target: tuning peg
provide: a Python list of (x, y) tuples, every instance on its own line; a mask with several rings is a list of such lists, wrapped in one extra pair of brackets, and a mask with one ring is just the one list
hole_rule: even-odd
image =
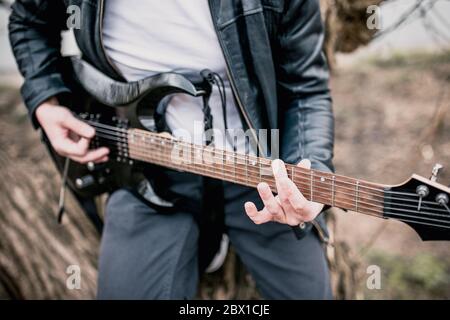
[(436, 196), (436, 202), (440, 204), (442, 206), (446, 208), (449, 213), (450, 213), (450, 209), (448, 205), (449, 203), (449, 199), (448, 195), (444, 193), (441, 193)]
[(419, 197), (419, 199), (417, 211), (419, 211), (421, 210), (421, 206), (423, 198), (427, 197), (429, 194), (429, 189), (427, 186), (423, 185), (419, 185), (416, 189), (416, 193)]
[(435, 165), (432, 170), (432, 174), (430, 178), (430, 180), (434, 182), (435, 181), (436, 181), (438, 176), (441, 169), (443, 169), (443, 165), (438, 163), (436, 164)]

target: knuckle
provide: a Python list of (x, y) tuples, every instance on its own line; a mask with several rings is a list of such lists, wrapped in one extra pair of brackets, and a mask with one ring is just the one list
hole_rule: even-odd
[(281, 204), (286, 207), (286, 206), (290, 206), (291, 205), (288, 197), (283, 197), (279, 200), (281, 200)]
[(292, 226), (298, 225), (302, 222), (299, 218), (291, 216), (287, 218), (287, 224), (291, 225)]
[(304, 211), (305, 209), (305, 205), (306, 204), (302, 203), (295, 202), (293, 205), (293, 209), (297, 212), (299, 213)]
[(293, 196), (293, 193), (291, 189), (290, 188), (286, 188), (286, 190), (284, 192), (286, 198), (289, 198)]
[(311, 213), (308, 213), (303, 215), (303, 220), (307, 222), (309, 222), (315, 219), (315, 215)]
[(274, 215), (279, 215), (280, 213), (279, 207), (274, 205), (271, 205), (267, 207), (267, 209), (271, 215), (276, 216)]

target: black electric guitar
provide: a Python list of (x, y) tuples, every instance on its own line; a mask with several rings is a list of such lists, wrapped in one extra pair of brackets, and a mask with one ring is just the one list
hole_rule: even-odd
[[(69, 188), (80, 197), (92, 197), (124, 185), (136, 183), (139, 179), (139, 165), (145, 163), (213, 178), (253, 187), (264, 181), (275, 191), (275, 183), (271, 171), (271, 160), (265, 158), (225, 151), (206, 146), (195, 145), (177, 140), (168, 135), (158, 132), (159, 108), (163, 108), (169, 97), (175, 93), (183, 93), (198, 97), (205, 95), (211, 89), (207, 81), (198, 75), (190, 76), (180, 73), (162, 73), (137, 82), (125, 83), (112, 80), (87, 63), (76, 58), (72, 58), (73, 72), (77, 81), (81, 85), (80, 92), (77, 97), (83, 105), (79, 116), (96, 129), (96, 137), (92, 143), (96, 146), (107, 146), (111, 149), (110, 162), (100, 165), (83, 165), (66, 161), (50, 149), (61, 170), (66, 171)], [(450, 240), (450, 210), (449, 206), (450, 188), (436, 182), (438, 167), (435, 168), (431, 180), (414, 174), (404, 183), (396, 185), (382, 185), (321, 171), (304, 169), (288, 164), (287, 168), (289, 176), (308, 200), (343, 209), (376, 217), (401, 221), (411, 226), (423, 240)], [(158, 199), (160, 206), (169, 206), (172, 204)]]

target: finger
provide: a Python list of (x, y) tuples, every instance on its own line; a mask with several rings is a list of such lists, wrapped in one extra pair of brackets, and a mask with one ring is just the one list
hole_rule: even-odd
[(87, 139), (81, 138), (78, 142), (72, 141), (69, 137), (65, 137), (62, 135), (61, 137), (57, 137), (53, 139), (53, 147), (60, 155), (65, 156), (69, 156), (69, 157), (73, 156), (80, 157), (84, 156), (88, 152), (89, 142)]
[(282, 179), (279, 183), (279, 187), (277, 186), (282, 192), (279, 192), (280, 200), (284, 203), (288, 203), (294, 211), (295, 213), (300, 214), (307, 208), (309, 202), (304, 196), (295, 184), (289, 179)]
[(281, 178), (288, 177), (288, 176), (285, 165), (283, 161), (279, 159), (275, 159), (277, 160), (272, 161), (272, 170), (276, 180)]
[(257, 216), (258, 212), (256, 205), (252, 202), (246, 202), (244, 205), (244, 206), (246, 213), (251, 219)]
[(101, 148), (89, 151), (87, 154), (81, 157), (75, 156), (70, 156), (71, 159), (77, 162), (81, 163), (96, 162), (105, 157), (109, 154), (109, 149), (104, 147), (102, 148)]
[(279, 203), (275, 198), (268, 184), (263, 182), (258, 185), (257, 189), (260, 196), (263, 202), (265, 207), (269, 213), (273, 215), (275, 220), (282, 220), (282, 217), (279, 217), (284, 215), (284, 213)]
[[(316, 218), (317, 214), (321, 212), (323, 208), (323, 204), (312, 202), (308, 202), (307, 209), (308, 210), (302, 210), (302, 220), (306, 222), (314, 220)], [(298, 167), (309, 169), (311, 168), (311, 161), (308, 159), (302, 159), (298, 165)], [(295, 207), (294, 203), (293, 206)], [(301, 206), (300, 203), (299, 206)]]
[(285, 165), (283, 161), (277, 159), (272, 162), (272, 168), (275, 179), (277, 190), (278, 196), (280, 200), (279, 202), (286, 216), (295, 214), (295, 212), (290, 204), (288, 198), (291, 191), (288, 184), (286, 184), (286, 180), (289, 180)]
[(68, 129), (81, 136), (82, 137), (89, 139), (93, 138), (95, 134), (95, 129), (91, 126), (84, 122), (78, 119), (71, 114), (64, 118), (62, 122), (64, 126)]
[(86, 155), (88, 153), (90, 140), (82, 137), (77, 141), (74, 141), (70, 139), (68, 139), (64, 142), (66, 145), (65, 149), (68, 156), (73, 156), (82, 157)]
[(292, 216), (298, 217), (301, 213), (304, 208), (306, 200), (302, 195), (295, 184), (291, 180), (287, 178), (282, 178), (276, 180), (277, 189), (279, 201), (287, 217), (294, 217)]
[[(286, 215), (291, 217), (294, 216), (298, 216), (307, 204), (308, 202), (301, 193), (297, 186), (288, 178), (287, 170), (282, 160), (276, 160), (272, 162), (272, 168), (274, 173), (277, 190), (281, 205)], [(309, 161), (308, 162), (304, 161), (301, 165), (308, 165)]]
[(104, 163), (109, 161), (109, 156), (107, 156), (109, 155), (105, 156), (93, 162), (98, 163)]
[(311, 168), (311, 161), (308, 159), (302, 159), (298, 164), (297, 166), (302, 168), (309, 169)]
[(249, 202), (245, 204), (245, 210), (250, 219), (256, 224), (261, 224), (273, 221), (274, 216), (268, 212), (269, 211), (265, 208), (259, 212), (254, 204), (254, 203)]

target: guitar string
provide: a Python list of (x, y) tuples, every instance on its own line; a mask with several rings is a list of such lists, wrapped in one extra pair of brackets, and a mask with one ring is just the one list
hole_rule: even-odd
[[(358, 197), (359, 198), (364, 199), (368, 199), (366, 200), (377, 202), (377, 200), (364, 197), (359, 194)], [(445, 210), (433, 208), (430, 208), (428, 209), (435, 210), (442, 212), (447, 212)], [(391, 200), (397, 199), (400, 200), (407, 200), (409, 199), (399, 198), (391, 198)], [(318, 186), (317, 185), (314, 187), (326, 190), (324, 187)], [(301, 176), (297, 178), (299, 178), (304, 180), (307, 179), (308, 181), (310, 180)], [(403, 205), (406, 207), (414, 207), (416, 206), (407, 205)], [(323, 182), (315, 181), (318, 182), (323, 185), (328, 185), (324, 183)], [(225, 166), (230, 166), (225, 164), (223, 165), (224, 169), (223, 169), (225, 172)], [(152, 151), (157, 151), (161, 152), (161, 150), (159, 148), (158, 150), (154, 150)], [(384, 201), (378, 201), (378, 203), (383, 203), (384, 205)], [(125, 139), (120, 142), (126, 143)], [(257, 174), (258, 176), (259, 172), (252, 172)], [(355, 196), (353, 193), (352, 196)], [(148, 145), (147, 148), (145, 149), (148, 149)], [(142, 146), (145, 147), (147, 146)]]
[[(334, 184), (326, 183), (326, 177), (324, 181), (319, 181), (323, 178), (319, 176), (320, 177), (313, 177), (313, 181), (323, 186), (332, 186)], [(382, 198), (384, 203), (384, 195), (371, 193), (362, 190), (358, 190), (358, 194), (361, 195), (362, 193), (370, 195), (372, 197), (377, 197)], [(261, 169), (254, 166), (250, 166), (249, 168), (246, 168), (246, 171), (250, 169), (253, 174), (259, 175)], [(390, 200), (398, 200), (407, 201), (415, 203), (418, 203), (418, 200), (414, 199), (400, 198), (391, 197)], [(335, 181), (334, 185), (339, 187), (341, 189), (349, 190), (350, 191), (355, 192), (355, 190), (338, 185), (335, 183), (346, 183), (341, 181)], [(430, 201), (422, 201), (423, 205), (428, 204), (435, 205), (439, 205), (435, 203)], [(433, 209), (439, 211), (447, 213), (447, 211), (443, 209), (439, 208), (435, 208)], [(378, 192), (383, 193), (391, 193), (388, 191), (379, 189)], [(128, 141), (122, 140), (123, 143), (128, 143)], [(412, 196), (417, 197), (417, 194), (411, 194)], [(205, 150), (199, 146), (198, 149), (201, 150)], [(221, 161), (225, 160), (224, 157), (220, 158)], [(415, 207), (413, 204), (408, 206), (411, 207)], [(222, 164), (225, 166), (230, 166), (227, 164)], [(214, 158), (219, 160), (216, 155)], [(369, 199), (372, 201), (377, 201), (373, 199)], [(309, 180), (311, 178), (304, 178)], [(258, 171), (252, 171), (256, 169)], [(361, 184), (360, 187), (364, 187)], [(401, 194), (406, 194), (404, 193), (398, 193)], [(127, 138), (121, 137), (125, 139)], [(145, 145), (141, 147), (145, 147)], [(299, 167), (295, 167), (296, 169)], [(332, 179), (327, 179), (330, 180)]]
[[(205, 147), (177, 140), (170, 138), (159, 136), (151, 132), (147, 132), (143, 131), (136, 134), (149, 134), (148, 138), (154, 141), (172, 143), (170, 144), (177, 145), (184, 144), (188, 147), (201, 151), (205, 151)], [(255, 156), (251, 155), (247, 155), (236, 153), (232, 153), (232, 156), (230, 157), (230, 153), (226, 150), (214, 149), (215, 152), (219, 151), (227, 155), (231, 158), (234, 158), (242, 160), (246, 162), (246, 164), (251, 161), (254, 162), (265, 162), (264, 166), (265, 165), (270, 166), (271, 160), (263, 158), (259, 158)], [(333, 176), (337, 179), (341, 178), (350, 179), (339, 175), (297, 167), (293, 167), (301, 173), (310, 174), (311, 170), (324, 176)], [(388, 191), (381, 188), (375, 188), (362, 184), (358, 187), (381, 192), (388, 192), (398, 194), (405, 195), (418, 196), (414, 193), (407, 193), (391, 191)], [(118, 136), (127, 139), (128, 131), (125, 129), (120, 129), (111, 126), (100, 124), (101, 125), (112, 128), (111, 130), (125, 130), (118, 133)], [(347, 184), (353, 186), (357, 184), (345, 181), (340, 181), (336, 180), (336, 182)], [(292, 165), (286, 164), (287, 167), (291, 168)], [(314, 179), (321, 178), (316, 175)], [(141, 136), (142, 139), (146, 137)], [(367, 182), (363, 183), (371, 184)], [(353, 189), (347, 189), (350, 190), (355, 190)]]
[[(374, 194), (365, 192), (359, 192), (358, 195), (358, 199), (362, 199), (370, 201), (377, 203), (382, 203), (383, 205), (378, 207), (384, 207), (384, 205), (384, 196)], [(328, 193), (332, 191), (328, 188), (323, 186), (333, 186), (317, 179), (313, 180), (316, 182), (314, 188), (317, 192)], [(422, 201), (423, 208), (435, 211), (444, 213), (446, 215), (438, 215), (440, 216), (447, 217), (447, 212), (445, 209), (428, 207), (426, 204), (430, 204), (438, 206), (438, 204), (426, 201)], [(309, 178), (299, 175), (301, 176), (294, 177), (293, 181), (298, 182), (305, 185), (309, 184), (311, 180)], [(226, 170), (226, 166), (227, 167), (231, 166), (228, 164), (224, 164), (222, 170), (224, 173), (228, 173), (235, 174), (235, 165), (232, 171)], [(337, 185), (334, 185), (342, 189), (353, 191), (352, 193), (347, 193), (339, 192), (340, 194), (351, 195), (355, 197), (354, 190)], [(270, 183), (274, 180), (266, 177), (265, 179), (262, 175), (258, 181), (259, 182), (263, 182)], [(391, 200), (413, 201), (417, 203), (417, 200), (414, 200), (402, 198), (391, 197)], [(361, 193), (367, 194), (373, 197), (375, 195), (375, 196), (383, 198), (383, 200), (377, 200), (372, 198), (364, 197)], [(415, 208), (418, 206), (406, 204), (402, 204), (403, 207)], [(255, 175), (259, 175), (259, 171), (255, 171), (251, 170)], [(392, 201), (391, 205), (397, 206), (398, 204)], [(125, 139), (121, 141), (125, 144)], [(215, 155), (214, 158), (218, 159)], [(257, 170), (259, 168), (253, 168)], [(369, 203), (367, 204), (374, 205)], [(418, 213), (418, 211), (414, 211)], [(236, 179), (237, 182), (237, 176)]]
[[(405, 216), (413, 218), (416, 218), (424, 220), (441, 222), (446, 223), (448, 223), (448, 221), (438, 220), (424, 217), (420, 217), (407, 215), (399, 215), (401, 216)], [(362, 206), (360, 207), (366, 210), (369, 209), (379, 214), (380, 212), (374, 209), (372, 209), (366, 206)], [(161, 160), (164, 166), (168, 163), (164, 161), (168, 156), (164, 154), (163, 153), (163, 157)], [(412, 212), (416, 213), (415, 211), (400, 209), (396, 209), (396, 211), (400, 210), (406, 212)], [(197, 170), (195, 170), (200, 172), (198, 173), (208, 173), (203, 171), (206, 171), (204, 170)], [(251, 180), (255, 185), (258, 181)], [(368, 204), (373, 207), (375, 206), (373, 204)], [(146, 155), (141, 153), (141, 157)], [(365, 204), (362, 200), (361, 205)], [(229, 177), (227, 178), (229, 178), (233, 181), (234, 180)], [(248, 184), (251, 181), (247, 181)], [(395, 214), (395, 212), (392, 212), (392, 214)], [(152, 159), (153, 161), (156, 159)], [(424, 214), (424, 212), (421, 213)], [(317, 201), (317, 196), (316, 199)]]
[[(271, 160), (266, 159), (257, 157), (252, 155), (247, 155), (236, 153), (231, 153), (231, 157), (229, 151), (217, 149), (214, 149), (215, 153), (219, 151), (231, 158), (239, 159), (247, 163), (251, 162), (255, 162), (269, 166), (271, 165)], [(193, 144), (178, 140), (157, 135), (151, 132), (142, 131), (136, 134), (149, 134), (148, 138), (160, 142), (165, 142), (173, 144), (185, 144), (186, 147), (191, 147), (200, 151), (205, 151), (204, 146)], [(122, 129), (98, 123), (92, 122), (93, 126), (99, 125), (105, 127), (109, 127), (108, 130), (117, 131), (118, 136), (127, 139), (128, 132), (126, 129)], [(301, 173), (309, 174), (312, 170), (313, 171), (322, 175), (328, 175), (333, 176), (337, 179), (342, 178), (347, 178), (342, 176), (334, 174), (302, 168), (300, 167), (294, 167)], [(376, 188), (370, 187), (366, 185), (360, 185), (361, 189), (362, 188), (368, 189), (380, 192), (385, 192), (385, 190), (381, 188)], [(335, 181), (341, 183), (350, 185), (355, 186), (356, 184), (350, 182), (344, 181)], [(287, 164), (285, 165), (290, 168), (293, 165)], [(320, 178), (319, 176), (314, 178)], [(363, 183), (371, 184), (367, 182)]]
[[(174, 145), (177, 144), (183, 143), (188, 147), (202, 151), (206, 151), (203, 146), (193, 144), (157, 135), (151, 132), (143, 131), (138, 134), (147, 134), (150, 139), (160, 142), (166, 142)], [(317, 176), (317, 172), (324, 176), (331, 176), (336, 178), (335, 182), (355, 186), (358, 184), (346, 181), (336, 180), (340, 178), (351, 179), (346, 177), (325, 172), (317, 171), (294, 166), (295, 170), (299, 171), (298, 173), (310, 174), (311, 171), (315, 171), (314, 182), (323, 177)], [(250, 155), (245, 155), (233, 152), (230, 158), (234, 158), (242, 160), (246, 162), (245, 165), (251, 161), (254, 161), (262, 163), (262, 161), (266, 162), (264, 165), (270, 166), (271, 160)], [(408, 196), (417, 198), (419, 196), (415, 193), (410, 193), (386, 190), (379, 188), (370, 187), (363, 184), (359, 184), (358, 188), (363, 188), (379, 192), (385, 194), (387, 193)], [(112, 129), (107, 129), (118, 133), (120, 137), (127, 139), (128, 132), (127, 129), (123, 129), (95, 122), (92, 122), (93, 126), (98, 125), (111, 128)], [(215, 152), (219, 151), (224, 154), (230, 154), (227, 150), (214, 149)], [(290, 170), (293, 165), (286, 164), (286, 165)], [(382, 195), (370, 194), (374, 196), (385, 197)], [(366, 184), (371, 184), (371, 183), (364, 181), (362, 182)], [(349, 190), (354, 191), (354, 189), (346, 188)], [(422, 201), (422, 203), (427, 203), (426, 201)], [(401, 198), (402, 201), (407, 199)], [(419, 203), (416, 199), (414, 202)], [(430, 204), (434, 204), (433, 202), (429, 202)], [(332, 180), (329, 177), (328, 180)], [(359, 192), (363, 192), (361, 189)], [(343, 188), (345, 187), (339, 186)]]
[[(430, 222), (450, 223), (447, 221), (445, 221), (424, 217), (407, 215), (394, 212), (386, 213), (386, 217), (394, 218), (398, 220), (413, 223), (445, 228), (450, 228), (450, 225), (438, 224), (434, 224)], [(360, 209), (369, 211), (369, 212), (360, 212), (363, 213), (380, 218), (382, 218), (379, 211), (369, 208), (361, 204)], [(163, 159), (152, 159), (153, 163), (162, 165), (167, 167), (167, 162)], [(217, 177), (211, 173), (213, 171), (197, 170), (192, 170), (192, 172), (196, 171), (196, 173), (206, 175), (209, 173), (213, 177)], [(408, 217), (416, 220), (407, 220), (402, 218), (404, 217)], [(323, 199), (328, 200), (320, 195), (317, 200)], [(234, 182), (231, 178), (229, 181)], [(174, 169), (178, 169), (174, 166), (173, 167)], [(370, 212), (371, 211), (374, 211), (374, 213)], [(428, 222), (421, 221), (423, 220)], [(223, 180), (227, 180), (226, 178)]]
[[(359, 195), (358, 198), (358, 202), (380, 208), (384, 208), (384, 202), (385, 201), (381, 201)], [(310, 184), (310, 180), (300, 176), (297, 176), (293, 181), (301, 185), (304, 193), (306, 194), (309, 189)], [(317, 196), (317, 192), (321, 193), (325, 197), (329, 197), (332, 190), (319, 185), (315, 185), (314, 190)], [(431, 213), (423, 212), (423, 214), (429, 214), (431, 215), (450, 218), (450, 217), (445, 210), (433, 208), (428, 208), (427, 206), (423, 206), (424, 209), (434, 210), (432, 211), (436, 212), (442, 212), (446, 214)], [(274, 184), (273, 179), (261, 177), (261, 179), (250, 181), (256, 183), (265, 182), (269, 184), (272, 188), (276, 188), (272, 185)], [(416, 206), (406, 204), (402, 204), (401, 207), (406, 208), (416, 208)], [(223, 174), (229, 174), (234, 175), (234, 171), (228, 171), (223, 168)], [(356, 195), (352, 193), (344, 193), (340, 192), (337, 194), (342, 194), (354, 196)], [(399, 206), (400, 204), (393, 202), (391, 204), (393, 206)], [(118, 155), (124, 157), (123, 153)], [(409, 211), (414, 212), (420, 213), (421, 212), (415, 211)], [(238, 181), (237, 177), (234, 181)], [(383, 205), (377, 205), (382, 203)], [(271, 179), (267, 181), (266, 179)], [(363, 200), (369, 201), (367, 202)]]
[[(162, 141), (174, 144), (184, 144), (188, 147), (192, 147), (193, 149), (204, 150), (204, 146), (197, 145), (174, 139), (158, 135), (154, 133), (142, 130), (142, 131), (135, 134), (146, 134), (148, 138), (159, 142), (163, 142)], [(231, 158), (233, 158), (248, 162), (252, 161), (259, 162), (265, 165), (270, 166), (272, 160), (257, 157), (252, 155), (248, 155), (237, 153), (231, 153), (231, 157), (229, 151), (217, 149), (213, 150), (222, 152), (227, 155)], [(124, 138), (128, 138), (129, 133), (127, 129), (123, 129), (95, 122), (88, 122), (94, 126), (104, 127), (109, 130), (117, 132), (118, 136)], [(364, 185), (362, 185), (359, 187), (377, 191), (383, 192), (386, 190), (379, 188), (375, 188)], [(314, 171), (321, 174), (333, 176), (337, 178), (347, 178), (342, 176), (334, 174), (318, 171)], [(299, 167), (294, 167), (301, 172), (309, 174), (311, 170)], [(345, 181), (338, 181), (345, 184), (349, 184), (353, 186), (356, 184)], [(290, 164), (286, 164), (287, 166), (291, 166)], [(364, 183), (371, 184), (366, 182)]]
[[(114, 127), (110, 127), (113, 128), (115, 129), (113, 130), (123, 133), (125, 136), (126, 132), (127, 131), (122, 131), (118, 130)], [(166, 139), (166, 141), (172, 143), (173, 145), (173, 139)], [(247, 156), (245, 160), (246, 162), (251, 158)], [(396, 193), (398, 194), (409, 195), (408, 193)], [(379, 191), (384, 192), (387, 190), (376, 190)], [(413, 218), (417, 218), (419, 217), (413, 216), (411, 217)], [(415, 196), (417, 196), (414, 194), (409, 194)], [(403, 197), (401, 200), (405, 200)], [(160, 151), (162, 150), (158, 150), (156, 151)], [(235, 154), (234, 156), (237, 158)], [(204, 150), (204, 148), (201, 149)], [(397, 219), (400, 220), (402, 219)], [(127, 142), (126, 140), (125, 142)], [(364, 185), (363, 187), (365, 187)], [(417, 223), (419, 223), (418, 221)], [(429, 223), (428, 225), (430, 225)], [(247, 169), (248, 171), (248, 168)], [(420, 217), (419, 218), (420, 220)]]
[[(414, 219), (418, 219), (432, 221), (443, 222), (435, 219), (429, 219), (422, 217), (413, 216), (407, 215), (399, 215), (394, 212), (389, 215), (393, 217), (399, 216), (402, 217), (406, 216)], [(167, 166), (167, 161), (166, 163), (165, 159), (160, 158), (159, 161), (154, 161), (157, 159), (152, 159), (152, 161), (156, 163), (158, 162), (162, 164), (163, 165)], [(376, 212), (376, 214), (370, 214), (368, 215), (373, 215), (377, 217), (380, 217), (380, 212), (370, 208), (365, 208), (365, 210), (371, 210)], [(196, 170), (197, 172), (201, 174), (206, 174), (209, 172), (202, 172), (205, 170)], [(423, 225), (423, 221), (415, 221), (415, 223), (422, 223)], [(448, 226), (442, 225), (440, 226), (445, 228)], [(396, 219), (401, 221), (401, 218)], [(427, 223), (427, 225), (432, 225), (429, 223)], [(361, 206), (362, 209), (365, 206)], [(445, 224), (447, 222), (445, 221), (444, 221)], [(215, 177), (214, 174), (213, 177)], [(408, 221), (411, 222), (413, 221)], [(439, 225), (434, 225), (437, 226)]]

